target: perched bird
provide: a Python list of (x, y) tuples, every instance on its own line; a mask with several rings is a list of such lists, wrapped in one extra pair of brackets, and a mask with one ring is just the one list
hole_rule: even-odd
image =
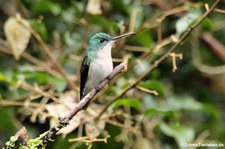
[(92, 36), (89, 41), (87, 50), (82, 62), (80, 70), (80, 99), (81, 99), (111, 73), (113, 69), (113, 64), (111, 54), (111, 49), (113, 45), (117, 40), (128, 36), (136, 34), (132, 32), (120, 35), (115, 37), (111, 37), (111, 36), (105, 33), (98, 33)]

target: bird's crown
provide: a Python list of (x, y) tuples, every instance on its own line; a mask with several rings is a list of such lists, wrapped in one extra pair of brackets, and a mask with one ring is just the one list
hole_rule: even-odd
[(99, 32), (101, 33), (97, 33), (90, 38), (88, 45), (88, 51), (97, 50), (107, 44), (112, 38), (111, 36), (105, 33)]

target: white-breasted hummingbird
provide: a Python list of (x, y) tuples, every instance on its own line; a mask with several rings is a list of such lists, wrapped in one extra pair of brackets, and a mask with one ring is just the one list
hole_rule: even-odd
[(117, 40), (122, 38), (125, 37), (130, 36), (136, 34), (133, 32), (129, 33), (128, 33), (120, 35), (115, 37), (111, 37), (111, 36), (105, 33), (98, 33), (92, 36), (89, 41), (87, 49), (86, 54), (83, 59), (80, 70), (80, 99), (81, 99), (95, 87), (112, 72), (113, 68), (113, 64), (111, 54), (111, 49), (113, 45)]

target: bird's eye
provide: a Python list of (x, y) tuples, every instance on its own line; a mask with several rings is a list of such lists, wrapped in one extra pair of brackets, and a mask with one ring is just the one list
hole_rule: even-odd
[(100, 38), (100, 43), (102, 43), (107, 40), (103, 38)]

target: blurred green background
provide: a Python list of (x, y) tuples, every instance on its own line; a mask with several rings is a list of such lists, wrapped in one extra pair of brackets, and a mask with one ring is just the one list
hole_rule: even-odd
[[(198, 20), (206, 10), (206, 6), (211, 6), (214, 1), (152, 0), (66, 0), (62, 1), (58, 0), (0, 0), (0, 115), (0, 146), (4, 145), (7, 140), (19, 130), (22, 126), (26, 127), (29, 138), (34, 138), (49, 129), (63, 110), (62, 102), (74, 104), (79, 95), (79, 71), (80, 63), (85, 52), (89, 37), (98, 32), (105, 32), (113, 36), (132, 31), (138, 33), (134, 37), (118, 42), (112, 51), (115, 66), (128, 57), (128, 70), (117, 78), (97, 96), (95, 103), (89, 108), (101, 111), (105, 104), (147, 71), (161, 55), (165, 53), (188, 28), (188, 26)], [(225, 49), (225, 16), (224, 11), (225, 3), (223, 0), (217, 7), (185, 40), (174, 52), (179, 55), (173, 60), (171, 55), (149, 75), (126, 93), (110, 106), (103, 118), (96, 122), (91, 117), (98, 117), (98, 112), (88, 111), (94, 115), (85, 114), (81, 116), (84, 120), (73, 121), (78, 125), (66, 133), (57, 136), (56, 140), (50, 143), (47, 147), (56, 149), (65, 148), (84, 148), (91, 147), (95, 149), (100, 148), (124, 149), (135, 148), (145, 149), (152, 148), (182, 148), (182, 144), (189, 143), (225, 143)], [(29, 23), (34, 32), (40, 35), (44, 43), (51, 50), (51, 54), (65, 71), (69, 79), (76, 87), (72, 89), (64, 77), (45, 53), (42, 46), (32, 32), (30, 37), (25, 37), (19, 34), (16, 40), (27, 38), (29, 43), (25, 46), (25, 50), (18, 60), (16, 60), (6, 33), (6, 21), (18, 12), (25, 22)], [(84, 136), (91, 140), (96, 132), (96, 138), (101, 139), (109, 135), (106, 143), (102, 141), (86, 144), (85, 140), (81, 141), (69, 142), (68, 139)], [(174, 73), (173, 70), (175, 61), (178, 68)], [(95, 126), (94, 130), (88, 127), (93, 124)], [(159, 95), (149, 93), (153, 90)], [(149, 53), (144, 59), (142, 56)], [(57, 106), (61, 106), (57, 109), (53, 110)], [(178, 58), (181, 53), (182, 59)]]

